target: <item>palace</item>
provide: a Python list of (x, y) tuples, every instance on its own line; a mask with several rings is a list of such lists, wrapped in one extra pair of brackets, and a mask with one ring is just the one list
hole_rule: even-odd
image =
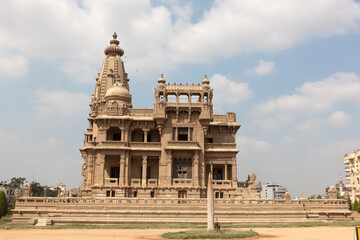
[(106, 57), (96, 81), (95, 90), (90, 103), (89, 126), (85, 135), (84, 146), (80, 149), (84, 162), (82, 169), (83, 182), (81, 187), (82, 197), (69, 197), (65, 195), (57, 197), (32, 197), (31, 183), (26, 183), (22, 189), (15, 189), (16, 204), (12, 218), (13, 223), (37, 225), (67, 224), (180, 223), (206, 224), (207, 220), (207, 181), (211, 178), (214, 195), (214, 216), (220, 224), (231, 224), (245, 222), (289, 222), (351, 220), (351, 213), (348, 209), (348, 195), (343, 199), (337, 199), (337, 189), (333, 186), (329, 188), (329, 199), (292, 199), (288, 191), (284, 195), (284, 199), (260, 199), (255, 186), (256, 175), (252, 173), (244, 183), (237, 180), (236, 149), (235, 136), (240, 127), (236, 120), (235, 112), (222, 115), (213, 114), (213, 91), (206, 76), (199, 85), (170, 84), (161, 76), (155, 89), (155, 101), (153, 109), (140, 109), (132, 107), (132, 97), (129, 90), (129, 79), (125, 71), (121, 57), (124, 53), (120, 46), (115, 33), (109, 47), (104, 48)]
[(104, 51), (106, 57), (96, 80), (95, 91), (90, 101), (89, 127), (85, 135), (84, 145), (80, 150), (84, 159), (82, 173), (83, 177), (82, 196), (115, 197), (162, 197), (199, 198), (206, 197), (206, 177), (211, 173), (217, 198), (231, 198), (241, 193), (238, 189), (236, 156), (237, 152), (235, 136), (240, 126), (236, 121), (236, 113), (230, 112), (224, 115), (213, 114), (213, 91), (206, 76), (200, 84), (167, 84), (162, 74), (155, 89), (155, 101), (153, 109), (132, 108), (132, 96), (129, 90), (129, 79), (124, 67), (121, 57), (124, 53), (120, 46), (115, 32), (109, 46)]

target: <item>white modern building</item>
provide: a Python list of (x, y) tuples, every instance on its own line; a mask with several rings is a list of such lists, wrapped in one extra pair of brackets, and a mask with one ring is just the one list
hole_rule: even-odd
[(269, 182), (270, 183), (263, 184), (261, 187), (261, 192), (260, 194), (262, 199), (283, 199), (285, 194), (287, 191), (286, 187), (284, 187), (280, 185), (275, 183)]

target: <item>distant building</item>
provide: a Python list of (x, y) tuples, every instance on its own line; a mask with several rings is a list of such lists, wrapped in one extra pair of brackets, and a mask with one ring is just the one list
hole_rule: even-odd
[(346, 180), (350, 182), (345, 185), (345, 187), (349, 190), (352, 201), (355, 201), (355, 198), (359, 200), (360, 194), (360, 148), (352, 153), (348, 154), (347, 153), (344, 157), (345, 171), (347, 175), (345, 177)]
[[(341, 176), (339, 176), (339, 182), (335, 185), (336, 191), (337, 189), (338, 196), (344, 196), (344, 195), (346, 191), (350, 193), (351, 192), (351, 188), (347, 188), (344, 184)], [(326, 197), (328, 193), (328, 191), (330, 187), (328, 187), (325, 189)]]
[(14, 194), (14, 190), (16, 189), (7, 184), (2, 182), (0, 182), (0, 191), (4, 191), (5, 193), (5, 195), (9, 205), (12, 205), (13, 204), (15, 199)]
[(278, 184), (270, 182), (270, 183), (263, 184), (261, 187), (261, 199), (283, 199), (285, 194), (287, 191), (286, 187), (284, 187)]

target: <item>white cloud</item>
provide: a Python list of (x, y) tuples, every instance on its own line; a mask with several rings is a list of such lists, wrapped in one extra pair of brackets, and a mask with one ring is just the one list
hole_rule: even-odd
[(241, 152), (256, 152), (260, 151), (261, 152), (269, 150), (271, 147), (271, 145), (267, 142), (262, 140), (258, 140), (253, 138), (242, 135), (238, 135), (236, 139), (238, 148), (240, 151)]
[(263, 51), (271, 51), (285, 49), (293, 46), (303, 41), (314, 38), (345, 34), (351, 30), (359, 26), (360, 12), (359, 4), (352, 0), (330, 0), (326, 1), (296, 0), (291, 1), (285, 0), (278, 0), (275, 5), (273, 1), (259, 0), (252, 1), (231, 0), (227, 1), (215, 1), (213, 7), (205, 13), (203, 17), (199, 22), (189, 26), (182, 31), (174, 35), (169, 41), (170, 47), (174, 52), (173, 57), (178, 61), (206, 62), (225, 57), (229, 57), (242, 52)]
[(269, 61), (265, 61), (262, 59), (259, 60), (259, 65), (251, 69), (246, 70), (246, 72), (251, 73), (262, 76), (262, 75), (266, 75), (270, 74), (275, 73), (277, 72), (275, 64), (275, 62)]
[(23, 55), (19, 54), (12, 54), (8, 53), (0, 52), (0, 74), (3, 74), (9, 77), (18, 78), (23, 76), (27, 74), (28, 70), (28, 64), (27, 60)]
[(55, 137), (51, 137), (47, 139), (46, 144), (51, 145), (61, 144), (61, 141), (55, 138)]
[(57, 116), (55, 117), (66, 118), (71, 117), (83, 114), (84, 112), (88, 111), (88, 104), (90, 100), (86, 94), (82, 93), (71, 93), (64, 91), (48, 91), (44, 89), (39, 89), (35, 91), (35, 109), (38, 115), (44, 117)]
[(329, 125), (342, 128), (346, 127), (350, 121), (351, 117), (350, 115), (345, 113), (341, 111), (337, 111), (335, 112), (334, 112), (329, 116), (328, 121), (327, 121)]
[(236, 104), (247, 99), (251, 97), (252, 93), (252, 92), (249, 88), (247, 83), (238, 83), (227, 78), (227, 77), (220, 74), (215, 74), (209, 79), (210, 83), (210, 85), (214, 90), (214, 102), (215, 106), (222, 106), (228, 104)]
[(252, 111), (257, 114), (291, 113), (298, 112), (303, 112), (307, 113), (316, 112), (323, 112), (330, 109), (335, 103), (344, 102), (351, 102), (360, 105), (360, 99), (357, 94), (360, 92), (360, 79), (355, 73), (337, 73), (332, 76), (321, 81), (315, 82), (308, 82), (304, 84), (299, 88), (298, 87), (299, 94), (287, 95), (282, 96), (268, 101), (258, 105)]
[(296, 128), (297, 129), (300, 131), (313, 134), (319, 134), (321, 131), (321, 125), (325, 122), (321, 119), (310, 119), (312, 120), (308, 120), (302, 123), (297, 125)]
[[(323, 1), (301, 0), (280, 0), (275, 4), (267, 0), (245, 1), (234, 0), (224, 1), (215, 1), (212, 7), (195, 23), (190, 22), (193, 12), (192, 4), (174, 5), (168, 8), (161, 6), (152, 7), (150, 0), (140, 0), (136, 1), (116, 0), (99, 1), (91, 0), (35, 1), (17, 0), (4, 2), (5, 8), (0, 8), (0, 22), (7, 22), (0, 27), (0, 51), (10, 50), (19, 53), (13, 57), (24, 65), (25, 59), (39, 59), (47, 61), (61, 61), (62, 70), (80, 80), (96, 78), (82, 77), (80, 73), (75, 73), (70, 65), (81, 66), (80, 72), (89, 69), (95, 64), (100, 70), (100, 63), (104, 56), (101, 50), (106, 46), (113, 31), (117, 31), (121, 45), (125, 51), (127, 71), (133, 76), (147, 77), (151, 74), (159, 75), (161, 69), (176, 69), (177, 64), (185, 62), (212, 62), (244, 52), (261, 51), (274, 51), (288, 48), (309, 39), (345, 34), (359, 27), (360, 12), (359, 3), (352, 0), (333, 0)], [(4, 72), (18, 75), (10, 69)], [(0, 53), (0, 59), (7, 59), (4, 55)]]

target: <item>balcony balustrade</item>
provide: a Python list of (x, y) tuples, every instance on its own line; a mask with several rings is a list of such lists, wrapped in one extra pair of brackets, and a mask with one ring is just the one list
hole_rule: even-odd
[(187, 179), (177, 178), (173, 178), (172, 183), (173, 186), (192, 186), (193, 184), (193, 183), (192, 179)]
[(126, 144), (126, 142), (122, 141), (103, 141), (98, 144), (99, 147), (114, 148), (118, 148), (125, 147), (123, 148), (127, 147)]
[(213, 187), (231, 187), (231, 180), (213, 180), (212, 183), (213, 183)]
[(170, 149), (178, 149), (197, 150), (201, 150), (201, 148), (199, 146), (197, 141), (168, 141), (168, 146), (165, 148)]
[(131, 179), (131, 186), (136, 187), (140, 187), (141, 185), (141, 179)]
[(108, 186), (118, 186), (118, 178), (105, 178), (105, 185)]
[(147, 186), (157, 186), (158, 184), (158, 180), (156, 179), (148, 179), (147, 182)]
[(129, 146), (134, 150), (140, 150), (144, 149), (149, 150), (161, 150), (161, 142), (130, 142)]

